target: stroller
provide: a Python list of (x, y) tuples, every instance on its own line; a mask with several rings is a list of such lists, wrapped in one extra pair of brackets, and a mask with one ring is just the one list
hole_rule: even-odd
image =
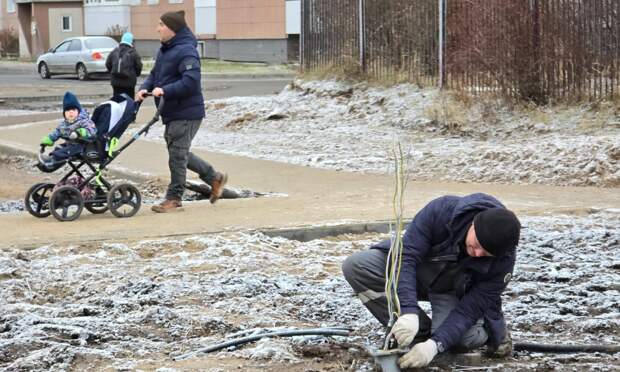
[(84, 208), (94, 214), (104, 213), (109, 209), (114, 216), (121, 218), (134, 216), (141, 207), (141, 195), (136, 187), (128, 183), (113, 185), (102, 177), (102, 172), (114, 159), (143, 134), (147, 133), (151, 126), (159, 120), (159, 113), (165, 101), (161, 98), (154, 117), (126, 143), (117, 149), (119, 140), (128, 127), (136, 118), (141, 102), (135, 102), (128, 96), (124, 94), (113, 97), (98, 106), (94, 111), (91, 118), (97, 129), (97, 135), (95, 141), (87, 141), (80, 139), (63, 138), (66, 142), (83, 144), (85, 148), (83, 152), (67, 159), (58, 160), (45, 155), (45, 146), (41, 146), (37, 166), (42, 172), (51, 173), (66, 165), (72, 169), (56, 183), (37, 183), (28, 190), (25, 197), (25, 207), (31, 215), (43, 219), (51, 214), (59, 221), (73, 221), (80, 216)]

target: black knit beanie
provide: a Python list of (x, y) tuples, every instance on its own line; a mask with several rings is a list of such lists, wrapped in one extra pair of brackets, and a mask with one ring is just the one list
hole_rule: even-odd
[(492, 208), (479, 213), (474, 218), (474, 228), (476, 235), (478, 241), (483, 248), (494, 256), (502, 256), (517, 246), (519, 240), (521, 224), (514, 213), (508, 210), (501, 208)]
[(170, 29), (174, 32), (177, 33), (182, 29), (187, 26), (185, 19), (185, 12), (182, 10), (178, 11), (172, 11), (164, 13), (160, 18), (163, 23)]

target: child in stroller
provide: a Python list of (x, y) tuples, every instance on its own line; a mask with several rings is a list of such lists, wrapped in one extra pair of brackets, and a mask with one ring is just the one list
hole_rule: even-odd
[(73, 140), (82, 139), (83, 143), (75, 142), (66, 142), (56, 147), (45, 160), (45, 166), (52, 167), (58, 163), (63, 163), (68, 159), (84, 152), (87, 143), (95, 140), (97, 131), (95, 123), (91, 120), (86, 110), (82, 108), (79, 101), (75, 95), (70, 92), (66, 92), (63, 99), (63, 119), (57, 128), (50, 134), (42, 138), (41, 143), (42, 146), (52, 146), (59, 138), (63, 138)]
[[(128, 142), (119, 147), (119, 139), (131, 122), (135, 120), (139, 106), (132, 98), (124, 94), (116, 96), (98, 106), (89, 120), (87, 112), (82, 109), (76, 97), (68, 91), (63, 99), (63, 114), (65, 119), (54, 132), (43, 138), (37, 166), (42, 172), (51, 173), (66, 165), (71, 169), (57, 183), (38, 183), (32, 186), (26, 195), (25, 202), (27, 211), (37, 218), (44, 218), (51, 214), (60, 221), (71, 221), (78, 218), (84, 208), (95, 214), (103, 213), (108, 210), (117, 217), (131, 217), (140, 209), (141, 197), (136, 187), (129, 183), (111, 184), (101, 174), (111, 162), (127, 147), (137, 140), (140, 135), (145, 134), (152, 125), (159, 120), (159, 106), (155, 115), (147, 125), (134, 134)], [(44, 155), (45, 147), (51, 145), (59, 138), (63, 138), (66, 142), (56, 148), (48, 155)]]

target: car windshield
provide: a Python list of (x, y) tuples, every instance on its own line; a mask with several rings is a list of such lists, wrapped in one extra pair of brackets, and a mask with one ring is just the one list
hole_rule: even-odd
[(87, 49), (113, 48), (117, 46), (117, 42), (110, 38), (92, 38), (90, 39), (85, 39), (84, 42), (85, 44)]

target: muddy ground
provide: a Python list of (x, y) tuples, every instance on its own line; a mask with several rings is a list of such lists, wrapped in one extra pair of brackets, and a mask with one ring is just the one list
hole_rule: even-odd
[[(191, 237), (187, 239), (127, 241), (59, 246), (52, 244), (28, 251), (7, 249), (0, 260), (0, 296), (4, 310), (0, 318), (0, 365), (6, 371), (47, 370), (157, 370), (161, 371), (186, 370), (222, 371), (227, 370), (324, 371), (371, 370), (375, 367), (363, 349), (379, 343), (382, 329), (354, 296), (340, 273), (340, 266), (345, 257), (385, 236), (371, 234), (322, 239), (304, 243), (255, 233), (233, 233)], [(620, 210), (593, 210), (584, 215), (523, 218), (524, 229), (514, 279), (504, 296), (505, 308), (515, 341), (553, 343), (620, 344), (620, 321), (618, 300), (620, 293)], [(592, 354), (554, 355), (520, 352), (505, 360), (482, 359), (482, 365), (492, 370), (520, 371), (525, 370), (608, 370), (616, 368), (620, 362), (620, 355)], [(323, 326), (349, 326), (355, 329), (353, 337), (302, 337), (264, 340), (235, 350), (228, 350), (176, 362), (171, 358), (240, 333), (263, 329)], [(453, 365), (433, 370), (459, 370)]]
[(23, 198), (28, 187), (33, 184), (39, 182), (53, 181), (51, 177), (46, 177), (39, 172), (33, 167), (34, 161), (25, 159), (20, 157), (12, 157), (0, 156), (0, 178), (2, 181), (0, 184), (0, 202), (4, 202)]

